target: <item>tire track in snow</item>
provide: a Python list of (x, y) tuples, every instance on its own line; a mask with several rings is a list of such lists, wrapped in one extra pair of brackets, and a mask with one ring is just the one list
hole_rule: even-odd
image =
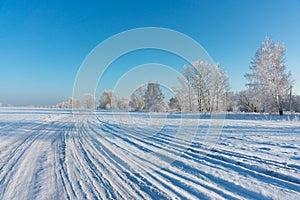
[[(154, 163), (152, 163), (138, 156), (133, 154), (133, 162), (138, 163), (139, 163), (143, 166), (146, 166), (148, 165), (153, 168), (150, 170), (153, 172), (157, 172), (164, 169), (162, 169)], [(174, 180), (176, 176), (177, 175), (172, 175), (173, 177), (168, 179), (168, 177), (162, 178), (162, 174), (160, 180), (166, 182), (170, 185), (170, 181)], [(203, 199), (204, 198), (208, 198), (208, 196), (204, 196), (197, 192), (193, 194), (195, 194)], [(207, 188), (204, 188), (209, 186), (206, 184), (202, 184), (202, 186), (204, 186), (201, 191), (203, 193), (205, 193), (206, 189)], [(228, 194), (223, 193), (225, 192), (218, 191), (218, 189), (213, 190), (216, 192), (216, 191), (225, 196), (226, 197), (228, 197)], [(182, 176), (177, 176), (177, 180), (178, 183), (180, 183), (179, 179), (180, 180), (186, 181), (186, 179), (182, 179)], [(185, 193), (187, 192), (181, 189), (183, 188), (178, 188), (175, 190), (181, 190), (181, 193)], [(197, 182), (195, 187), (199, 189), (200, 184)], [(115, 131), (113, 132), (118, 132), (115, 129), (111, 128), (112, 131), (112, 129)], [(207, 194), (212, 193), (210, 192), (212, 191), (207, 191)], [(196, 179), (199, 177), (194, 177), (192, 178)], [(114, 137), (118, 137), (117, 135), (114, 135)], [(133, 142), (128, 143), (131, 144), (133, 144)], [(123, 134), (121, 133), (119, 131), (119, 135), (120, 134)], [(127, 140), (128, 139), (124, 140), (127, 141)], [(148, 162), (148, 164), (145, 163)], [(183, 187), (183, 185), (180, 186)], [(191, 180), (190, 178), (189, 181)], [(118, 136), (120, 137), (122, 136)], [(118, 154), (120, 154), (119, 152)], [(158, 175), (157, 173), (156, 175)], [(213, 194), (209, 194), (211, 195)], [(233, 197), (232, 195), (231, 197)], [(181, 198), (183, 198), (182, 196)], [(135, 159), (136, 158), (138, 159)], [(191, 182), (190, 183), (191, 185)]]
[[(291, 179), (287, 178), (287, 180), (283, 180), (286, 182), (282, 182), (276, 177), (276, 173), (274, 177), (273, 175), (275, 174), (264, 174), (263, 171), (255, 170), (256, 168), (252, 167), (254, 168), (251, 168), (247, 171), (244, 172), (248, 173), (247, 172), (253, 175), (253, 177), (259, 180), (262, 176), (264, 181), (269, 184), (272, 184), (276, 186), (281, 186), (279, 187), (286, 186), (282, 188), (284, 188), (288, 190), (293, 189), (298, 193), (299, 191), (298, 186), (293, 184), (293, 180), (292, 182)], [(219, 165), (224, 168), (224, 165), (224, 164), (221, 163), (225, 161), (224, 160), (223, 157), (218, 157), (218, 155), (214, 155), (212, 151), (208, 151), (204, 152), (201, 152), (202, 156), (206, 156), (211, 157), (217, 160), (219, 160), (217, 164), (216, 161), (213, 161), (209, 160), (210, 163)], [(236, 170), (239, 171), (244, 171), (244, 167), (239, 166), (240, 162), (240, 161), (231, 160), (229, 163), (231, 164), (231, 169), (234, 171)], [(245, 190), (245, 192), (241, 193), (242, 196), (246, 195), (246, 197), (258, 198), (261, 195), (250, 190)], [(106, 127), (109, 126), (113, 126), (108, 129), (115, 131), (113, 132), (120, 132), (120, 130), (116, 130), (121, 127), (119, 125), (115, 126), (114, 125), (107, 122), (104, 122)], [(223, 185), (228, 186), (234, 185), (236, 184), (232, 183), (214, 178), (213, 177), (213, 181), (217, 181), (223, 183)], [(239, 186), (231, 188), (232, 192), (236, 191)], [(161, 143), (168, 143), (171, 141), (161, 141)], [(134, 139), (135, 135), (136, 134), (126, 135), (128, 136), (132, 136)], [(285, 181), (291, 181), (292, 183), (290, 184)], [(132, 128), (129, 132), (129, 133), (133, 131), (133, 129)], [(225, 167), (230, 167), (229, 165), (226, 165)], [(182, 150), (182, 148), (181, 149), (177, 149), (178, 151)], [(146, 147), (141, 148), (145, 150)], [(266, 178), (266, 176), (271, 176), (268, 178)], [(117, 137), (117, 134), (113, 136)], [(196, 155), (197, 158), (200, 155)], [(157, 146), (157, 142), (156, 140), (156, 144)], [(173, 146), (176, 147), (176, 145)], [(254, 171), (254, 173), (251, 172)], [(212, 178), (212, 176), (209, 177)]]
[[(180, 145), (176, 144), (170, 146), (174, 148), (168, 149), (163, 149), (166, 150), (168, 153), (168, 155), (173, 155), (176, 157), (172, 158), (167, 158), (167, 156), (166, 155), (166, 160), (170, 159), (176, 161), (176, 159), (181, 159), (176, 155), (180, 154), (178, 155), (182, 154), (182, 150), (186, 150), (186, 146), (182, 147)], [(158, 148), (162, 149), (165, 148), (164, 144), (167, 143), (174, 142), (172, 141), (165, 141), (161, 139), (166, 139), (161, 137), (159, 138), (160, 142), (158, 142), (157, 138), (150, 137), (151, 139), (155, 139), (156, 144), (162, 144), (162, 146), (158, 146)], [(247, 190), (243, 193), (242, 194), (247, 196), (248, 197), (257, 197), (260, 195)], [(225, 193), (220, 191), (220, 189), (215, 188), (211, 189), (216, 192), (217, 192), (225, 197), (228, 197), (229, 194), (225, 194)], [(173, 177), (174, 178), (169, 178), (169, 181), (175, 180), (176, 182), (180, 183), (180, 181), (176, 180), (176, 175), (172, 175)], [(126, 136), (131, 136), (131, 138), (136, 138), (136, 135), (140, 134), (138, 133), (136, 134), (131, 134)], [(114, 130), (116, 133), (119, 131), (116, 131), (115, 126), (114, 128), (110, 128), (110, 130)], [(136, 160), (136, 162), (142, 162), (142, 161), (141, 157), (140, 159)], [(156, 171), (164, 170), (165, 169), (157, 168)], [(202, 186), (209, 187), (208, 185), (204, 184), (203, 183)], [(234, 198), (234, 194), (231, 193), (231, 198)], [(109, 123), (106, 123), (105, 127), (109, 126)], [(193, 177), (194, 179), (198, 179), (200, 177)], [(152, 151), (157, 151), (157, 149), (153, 149)], [(117, 134), (113, 135), (117, 138)], [(199, 182), (196, 184), (201, 185)], [(132, 128), (131, 130), (127, 130), (132, 132)], [(204, 192), (202, 188), (202, 193)], [(203, 195), (202, 198), (205, 198)], [(184, 145), (188, 145), (190, 144), (186, 144)], [(162, 162), (161, 160), (158, 162)], [(213, 180), (217, 180), (219, 179), (215, 179)], [(139, 133), (141, 134), (143, 134), (144, 133)], [(121, 134), (120, 131), (119, 134)], [(189, 161), (190, 160), (186, 161), (189, 162)], [(121, 137), (123, 136), (118, 136)], [(251, 194), (250, 196), (248, 195)]]
[[(216, 146), (213, 150), (197, 140), (192, 144), (188, 141), (175, 138), (176, 126), (166, 126), (157, 133), (153, 134), (155, 127), (139, 127), (114, 121), (98, 119), (93, 116), (82, 116), (74, 123), (71, 115), (53, 113), (45, 123), (38, 125), (20, 126), (18, 130), (26, 134), (22, 140), (13, 145), (8, 146), (10, 154), (0, 165), (0, 187), (0, 199), (20, 198), (25, 199), (42, 199), (46, 198), (59, 199), (198, 199), (245, 199), (274, 198), (276, 194), (282, 197), (291, 198), (299, 196), (298, 171), (297, 165), (287, 165), (262, 157), (233, 152), (221, 146)], [(10, 134), (18, 134), (6, 125), (5, 130), (11, 130)], [(271, 171), (264, 171), (266, 166), (270, 166)], [(207, 128), (206, 124), (201, 128)], [(277, 172), (276, 168), (282, 170)], [(13, 192), (16, 188), (18, 192)]]
[[(101, 155), (104, 155), (104, 160), (108, 160), (106, 167), (106, 169), (114, 169), (114, 171), (109, 170), (108, 173), (113, 173), (111, 174), (116, 175), (112, 181), (111, 179), (111, 183), (115, 182), (117, 180), (125, 183), (125, 185), (123, 184), (124, 185), (118, 184), (118, 188), (124, 191), (122, 188), (124, 188), (124, 186), (129, 184), (131, 188), (126, 188), (129, 190), (124, 194), (130, 196), (134, 195), (135, 196), (133, 192), (131, 195), (128, 191), (135, 191), (139, 197), (138, 196), (134, 198), (139, 198), (148, 196), (147, 193), (139, 194), (141, 193), (140, 188), (138, 182), (140, 182), (139, 178), (129, 171), (130, 168), (128, 164), (121, 159), (118, 151), (108, 144), (110, 142), (108, 141), (107, 140), (107, 136), (103, 137), (102, 132), (98, 133), (96, 137), (89, 133), (93, 133), (93, 130), (87, 130), (89, 131), (85, 131), (85, 132), (90, 134), (91, 140), (94, 141), (93, 146), (98, 150)], [(124, 175), (126, 175), (133, 183), (128, 182), (128, 180), (124, 179)], [(99, 138), (103, 138), (100, 141)], [(143, 188), (146, 189), (147, 191), (147, 188)], [(121, 176), (119, 175), (122, 174)]]
[[(34, 182), (31, 182), (31, 178), (34, 176), (36, 167), (37, 160), (39, 155), (35, 148), (39, 148), (44, 149), (43, 145), (45, 141), (47, 141), (51, 133), (55, 133), (55, 131), (48, 131), (52, 130), (54, 122), (62, 118), (62, 116), (58, 116), (51, 119), (53, 121), (48, 121), (40, 125), (32, 127), (31, 133), (27, 133), (30, 135), (25, 139), (14, 149), (7, 160), (1, 168), (0, 180), (1, 190), (0, 195), (4, 196), (8, 199), (11, 199), (13, 196), (20, 195), (26, 198), (26, 195), (30, 195), (29, 194), (28, 190)], [(17, 190), (16, 187), (22, 183), (27, 183), (25, 188)]]

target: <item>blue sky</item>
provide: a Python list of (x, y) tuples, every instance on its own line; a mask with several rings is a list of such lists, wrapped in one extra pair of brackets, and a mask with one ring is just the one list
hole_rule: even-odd
[[(71, 96), (76, 73), (84, 59), (95, 46), (109, 37), (120, 32), (139, 27), (162, 27), (172, 29), (183, 33), (193, 38), (203, 46), (214, 60), (223, 66), (230, 77), (233, 92), (244, 88), (246, 81), (243, 76), (249, 69), (250, 62), (256, 51), (267, 35), (275, 41), (286, 44), (286, 63), (289, 70), (291, 70), (296, 81), (295, 92), (300, 94), (300, 55), (300, 24), (300, 0), (208, 0), (204, 1), (196, 0), (156, 0), (148, 1), (142, 0), (120, 1), (64, 1), (58, 0), (48, 1), (34, 0), (30, 1), (0, 0), (0, 102), (17, 105), (48, 104), (54, 104)], [(121, 72), (117, 70), (112, 70), (108, 77), (102, 81), (97, 92), (101, 92), (101, 88), (110, 88), (114, 79), (117, 80)], [(149, 54), (135, 57), (139, 59), (138, 65), (142, 63), (141, 57), (146, 57), (145, 62), (164, 62), (156, 55), (148, 59)], [(121, 65), (129, 64), (129, 57)], [(181, 63), (179, 63), (173, 67), (180, 68)], [(173, 61), (165, 63), (172, 65)]]

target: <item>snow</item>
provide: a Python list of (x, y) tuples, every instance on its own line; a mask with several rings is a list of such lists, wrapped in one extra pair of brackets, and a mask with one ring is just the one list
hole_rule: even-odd
[[(220, 115), (211, 119), (211, 115), (182, 114), (119, 112), (97, 112), (50, 109), (12, 108), (0, 108), (0, 199), (300, 199), (300, 120), (298, 115), (288, 116), (250, 115), (236, 114)], [(217, 123), (222, 129), (212, 128)]]

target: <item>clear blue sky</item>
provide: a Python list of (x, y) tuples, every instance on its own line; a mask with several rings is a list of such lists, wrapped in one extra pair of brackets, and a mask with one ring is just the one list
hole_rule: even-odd
[[(205, 48), (215, 61), (220, 63), (230, 76), (233, 92), (243, 89), (246, 82), (243, 75), (248, 71), (250, 63), (256, 50), (267, 36), (276, 41), (284, 43), (286, 47), (286, 61), (288, 69), (292, 71), (296, 83), (295, 92), (300, 94), (300, 0), (294, 0), (191, 0), (154, 0), (108, 1), (68, 1), (54, 0), (50, 1), (36, 0), (29, 1), (21, 0), (0, 0), (0, 103), (19, 105), (44, 104), (53, 104), (65, 100), (72, 95), (72, 90), (77, 71), (84, 59), (93, 48), (101, 42), (113, 35), (126, 30), (139, 27), (164, 27), (179, 31), (193, 38)], [(104, 81), (100, 88), (110, 87), (109, 80)]]

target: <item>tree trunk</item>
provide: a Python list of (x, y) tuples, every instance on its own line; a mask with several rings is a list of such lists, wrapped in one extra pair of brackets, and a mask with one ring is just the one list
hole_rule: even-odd
[(198, 111), (201, 112), (202, 111), (201, 107), (202, 109), (201, 95), (201, 93), (199, 88), (198, 86), (197, 91), (198, 105)]
[(191, 97), (192, 99), (191, 94), (191, 87), (189, 82), (188, 85), (188, 102), (189, 106), (188, 104), (189, 108), (188, 107), (190, 113), (192, 110), (192, 102), (190, 101), (192, 101)]
[(292, 112), (292, 86), (290, 86), (290, 90), (289, 103), (289, 111)]
[(277, 106), (278, 107), (279, 115), (283, 115), (283, 107), (281, 103), (280, 96), (278, 93), (279, 93), (277, 90), (275, 91), (276, 95), (275, 97)]

